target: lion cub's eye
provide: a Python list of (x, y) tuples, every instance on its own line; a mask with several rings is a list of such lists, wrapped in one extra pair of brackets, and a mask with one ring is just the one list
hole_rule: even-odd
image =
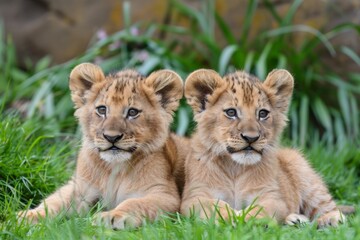
[(259, 114), (259, 119), (262, 120), (266, 119), (268, 117), (269, 111), (264, 109), (262, 109), (261, 111), (260, 109), (258, 116)]
[(96, 108), (96, 113), (100, 116), (106, 116), (107, 108), (107, 107), (102, 105), (97, 107)]
[(141, 111), (137, 109), (133, 108), (130, 108), (128, 111), (127, 115), (128, 119), (130, 116), (130, 118), (134, 118), (138, 116)]
[(229, 109), (224, 110), (225, 113), (228, 118), (233, 118), (237, 117), (237, 113), (236, 109), (231, 108)]

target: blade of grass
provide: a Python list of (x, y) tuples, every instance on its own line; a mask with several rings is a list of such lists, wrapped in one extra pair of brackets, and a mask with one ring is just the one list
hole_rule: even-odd
[(227, 25), (221, 16), (216, 12), (215, 13), (215, 19), (217, 24), (219, 28), (226, 40), (228, 45), (231, 45), (236, 44), (236, 39), (234, 35), (229, 26), (230, 25)]
[(189, 122), (190, 122), (189, 119), (190, 119), (188, 115), (187, 111), (184, 107), (180, 107), (178, 113), (178, 124), (176, 130), (176, 134), (180, 136), (184, 136), (185, 135), (188, 128)]
[(278, 14), (275, 8), (275, 4), (274, 4), (268, 0), (265, 0), (263, 1), (265, 6), (269, 11), (278, 24), (280, 25), (282, 21), (282, 17)]
[(199, 11), (198, 11), (195, 9), (190, 7), (178, 0), (170, 0), (171, 2), (172, 7), (181, 13), (182, 13), (187, 16), (195, 20), (199, 23), (201, 22), (201, 19), (199, 19), (200, 15), (199, 16)]
[(267, 65), (266, 61), (270, 51), (272, 47), (272, 42), (268, 42), (265, 47), (261, 53), (261, 54), (257, 62), (255, 68), (256, 66), (256, 75), (261, 79), (265, 79), (267, 72)]
[(265, 38), (266, 37), (273, 37), (285, 34), (297, 32), (303, 32), (311, 34), (318, 38), (323, 44), (332, 56), (335, 56), (336, 52), (333, 46), (328, 39), (326, 35), (322, 34), (321, 32), (316, 29), (306, 25), (291, 25), (293, 26), (288, 26), (282, 27), (272, 30), (270, 30), (264, 33)]
[(293, 102), (290, 109), (291, 129), (291, 135), (292, 145), (295, 146), (299, 144), (299, 123), (298, 110), (297, 112), (298, 106), (298, 102)]
[(35, 116), (34, 115), (36, 108), (38, 108), (40, 103), (44, 96), (45, 96), (49, 93), (52, 84), (49, 82), (44, 82), (41, 86), (39, 90), (40, 91), (37, 91), (30, 104), (28, 108), (27, 115), (29, 117)]
[(46, 95), (44, 104), (45, 110), (44, 109), (45, 113), (45, 117), (48, 118), (53, 117), (54, 115), (55, 109), (54, 100), (54, 96), (52, 92), (50, 92)]
[(360, 122), (359, 119), (360, 114), (359, 111), (359, 107), (356, 99), (351, 93), (350, 95), (350, 105), (352, 116), (352, 131), (351, 131), (353, 135), (354, 139), (358, 138), (359, 134), (360, 134), (359, 129), (360, 125), (359, 127)]
[(300, 127), (300, 132), (299, 136), (300, 144), (303, 148), (305, 146), (306, 140), (309, 133), (308, 131), (309, 129), (308, 118), (309, 120), (309, 100), (307, 96), (305, 95), (301, 97), (300, 104)]
[(129, 30), (130, 32), (131, 20), (131, 14), (130, 16), (131, 11), (131, 7), (130, 7), (131, 5), (129, 1), (124, 1), (123, 4), (123, 17), (125, 28), (127, 29), (128, 33), (130, 33)]
[(45, 57), (41, 59), (36, 63), (34, 71), (37, 72), (44, 70), (49, 67), (51, 62), (51, 58), (49, 57)]
[[(4, 28), (3, 23), (0, 19), (0, 66), (3, 66), (5, 62), (4, 55), (5, 49), (5, 45)], [(1, 80), (1, 76), (0, 78)]]
[(346, 132), (344, 128), (343, 121), (340, 115), (339, 114), (335, 114), (334, 122), (336, 139), (336, 144), (341, 147), (343, 147), (346, 142), (346, 136), (345, 134)]
[(160, 61), (161, 61), (159, 57), (155, 56), (150, 56), (142, 65), (138, 67), (138, 70), (141, 74), (146, 75), (147, 75), (159, 65)]
[(314, 104), (311, 104), (312, 107), (316, 117), (321, 124), (322, 124), (326, 131), (325, 134), (327, 135), (329, 143), (332, 143), (334, 135), (333, 133), (333, 129), (331, 117), (329, 112), (327, 108), (323, 102), (320, 98), (316, 98), (313, 103)]
[(348, 135), (351, 135), (351, 115), (349, 101), (348, 96), (349, 96), (347, 91), (341, 88), (338, 91), (338, 99), (340, 106), (341, 111), (345, 124)]
[(291, 22), (295, 15), (297, 11), (301, 4), (302, 4), (303, 0), (295, 0), (291, 5), (284, 18), (282, 19), (281, 26), (286, 26), (291, 25)]
[(282, 69), (286, 68), (287, 62), (287, 60), (286, 56), (282, 55), (280, 55), (278, 59), (277, 67), (278, 69)]
[(224, 75), (232, 57), (234, 53), (238, 50), (238, 46), (236, 45), (232, 45), (225, 47), (220, 56), (219, 64), (218, 69), (220, 75)]
[(326, 34), (327, 38), (330, 39), (337, 36), (339, 34), (343, 32), (350, 31), (348, 30), (353, 30), (360, 34), (360, 25), (355, 23), (350, 22), (346, 22), (338, 25), (332, 29), (327, 33)]
[(348, 47), (344, 46), (341, 47), (341, 52), (342, 52), (355, 62), (356, 64), (360, 66), (360, 58), (358, 54), (354, 51)]
[(252, 67), (255, 54), (252, 50), (251, 52), (249, 52), (246, 56), (244, 67), (243, 66), (244, 71), (249, 72), (251, 72), (251, 69)]
[(3, 72), (5, 79), (11, 79), (11, 75), (12, 67), (16, 65), (15, 49), (12, 40), (11, 36), (7, 37), (7, 45), (5, 59), (6, 62), (5, 63), (4, 72)]
[(206, 34), (207, 37), (211, 39), (214, 39), (215, 25), (215, 18), (214, 14), (215, 10), (215, 1), (213, 0), (203, 0), (202, 3), (202, 7), (203, 17), (201, 18), (203, 23), (204, 28), (203, 29)]
[(247, 4), (247, 8), (245, 13), (245, 17), (241, 33), (240, 43), (239, 43), (242, 49), (246, 49), (247, 41), (249, 38), (249, 33), (254, 15), (257, 8), (258, 2), (258, 0), (249, 0)]
[(314, 113), (316, 113), (316, 116), (322, 124), (326, 129), (327, 131), (331, 131), (332, 127), (332, 123), (330, 115), (327, 108), (323, 102), (320, 98), (316, 98), (313, 103), (312, 106), (314, 109)]
[(347, 91), (355, 93), (360, 94), (360, 88), (355, 85), (352, 84), (345, 81), (339, 76), (335, 75), (330, 75), (332, 76), (327, 76), (327, 81), (340, 89), (343, 89)]

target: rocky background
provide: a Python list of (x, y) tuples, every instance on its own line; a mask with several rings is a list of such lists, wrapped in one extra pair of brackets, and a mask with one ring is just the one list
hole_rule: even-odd
[[(20, 61), (28, 58), (34, 61), (50, 54), (53, 63), (61, 63), (78, 55), (85, 51), (99, 29), (103, 29), (108, 33), (116, 32), (124, 27), (123, 8), (123, 0), (0, 0), (0, 16), (5, 26), (6, 33), (11, 35), (15, 44)], [(360, 0), (304, 0), (295, 16), (294, 23), (307, 25), (325, 32), (340, 23), (347, 22), (360, 23)], [(185, 26), (189, 24), (187, 20), (180, 17), (173, 10), (169, 0), (133, 0), (129, 1), (131, 8), (131, 18), (132, 24), (139, 21), (146, 22), (171, 22), (171, 24)], [(231, 27), (234, 33), (241, 28), (248, 1), (244, 0), (219, 0), (214, 4), (217, 11)], [(265, 7), (265, 1), (260, 1), (254, 17), (250, 37), (265, 30), (276, 28), (276, 22)], [(345, 45), (360, 53), (360, 40), (358, 34), (348, 31), (331, 40), (334, 45)], [(347, 57), (340, 54), (330, 59), (324, 52), (324, 61), (328, 61), (330, 65), (336, 66), (343, 71), (350, 70), (360, 72), (359, 68)], [(277, 12), (282, 16), (286, 14), (293, 1), (289, 0), (270, 0), (276, 7)], [(199, 8), (202, 0), (182, 0), (194, 8)]]

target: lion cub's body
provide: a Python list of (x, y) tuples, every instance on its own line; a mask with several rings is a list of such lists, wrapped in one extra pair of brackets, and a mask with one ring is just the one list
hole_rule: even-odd
[(144, 219), (154, 220), (161, 212), (175, 212), (179, 210), (180, 202), (179, 189), (182, 183), (176, 184), (175, 175), (181, 175), (180, 162), (184, 157), (180, 150), (181, 140), (169, 133), (169, 126), (172, 120), (172, 116), (183, 93), (182, 81), (178, 75), (171, 71), (164, 70), (153, 73), (147, 78), (132, 70), (122, 71), (106, 77), (100, 68), (91, 64), (81, 64), (74, 69), (70, 76), (70, 87), (72, 94), (72, 99), (77, 109), (75, 114), (78, 118), (83, 132), (83, 143), (78, 158), (76, 171), (72, 179), (68, 183), (46, 199), (36, 208), (19, 214), (36, 222), (38, 218), (46, 215), (53, 216), (65, 209), (70, 213), (74, 211), (81, 213), (88, 212), (90, 207), (100, 199), (108, 211), (100, 213), (96, 218), (112, 228), (119, 229), (129, 226), (135, 227), (140, 225)]
[(185, 84), (185, 95), (194, 112), (195, 118), (198, 124), (197, 130), (192, 139), (192, 149), (185, 162), (185, 173), (186, 177), (181, 210), (185, 215), (189, 215), (192, 209), (203, 217), (211, 216), (215, 205), (219, 206), (219, 211), (223, 218), (228, 218), (228, 210), (232, 209), (240, 214), (249, 211), (244, 209), (254, 203), (255, 207), (247, 213), (246, 218), (251, 216), (262, 217), (272, 217), (281, 222), (293, 223), (304, 220), (304, 216), (312, 219), (319, 215), (318, 222), (320, 226), (329, 225), (335, 225), (343, 219), (323, 182), (298, 151), (278, 147), (278, 139), (286, 123), (286, 115), (293, 88), (293, 78), (286, 70), (278, 70), (271, 72), (263, 83), (257, 79), (244, 72), (236, 72), (221, 78), (216, 72), (208, 70), (198, 70), (189, 76)]

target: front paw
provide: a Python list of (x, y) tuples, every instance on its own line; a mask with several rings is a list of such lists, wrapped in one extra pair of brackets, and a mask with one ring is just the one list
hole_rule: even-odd
[(19, 223), (24, 221), (28, 221), (30, 223), (35, 224), (39, 222), (39, 220), (45, 218), (46, 214), (46, 213), (45, 209), (34, 209), (30, 210), (27, 210), (18, 212), (17, 214), (17, 218)]
[(113, 228), (111, 229), (119, 230), (127, 228), (134, 228), (138, 227), (142, 224), (142, 220), (139, 218), (126, 213), (114, 210), (113, 211), (103, 212), (96, 214), (94, 218), (93, 225), (97, 225), (98, 226), (102, 225), (108, 228)]
[(309, 220), (305, 215), (293, 213), (287, 216), (285, 220), (285, 224), (292, 226), (304, 225), (305, 224), (309, 223)]
[(340, 224), (339, 223), (345, 222), (345, 217), (339, 210), (335, 210), (327, 213), (323, 215), (317, 219), (318, 227), (319, 228), (327, 227), (328, 226), (336, 227)]

